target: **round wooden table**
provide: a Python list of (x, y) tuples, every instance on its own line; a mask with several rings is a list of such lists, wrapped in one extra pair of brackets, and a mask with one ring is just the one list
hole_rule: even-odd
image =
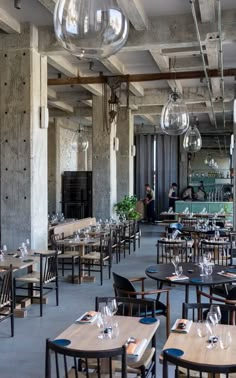
[[(229, 270), (235, 267), (228, 267), (220, 265), (213, 265), (213, 274), (209, 276), (200, 276), (200, 268), (198, 264), (192, 263), (181, 263), (183, 270), (183, 275), (190, 277), (187, 279), (172, 281), (167, 277), (173, 276), (174, 268), (173, 264), (159, 264), (146, 268), (145, 273), (148, 277), (155, 280), (160, 282), (160, 288), (166, 283), (176, 285), (181, 285), (185, 286), (185, 302), (188, 303), (189, 301), (189, 286), (195, 286), (197, 291), (200, 286), (213, 287), (219, 285), (228, 284), (236, 281), (236, 267), (235, 270), (235, 277), (229, 277), (217, 274), (220, 272)], [(156, 270), (156, 272), (153, 271)]]

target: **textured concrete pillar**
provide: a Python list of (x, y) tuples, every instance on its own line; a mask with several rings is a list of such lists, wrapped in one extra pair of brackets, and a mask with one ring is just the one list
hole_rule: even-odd
[(187, 178), (188, 170), (188, 155), (186, 151), (184, 150), (183, 146), (183, 142), (184, 136), (180, 136), (179, 139), (179, 180), (178, 184), (179, 188), (178, 189), (179, 195), (181, 194), (183, 190), (187, 187), (188, 183), (188, 176)]
[(119, 112), (118, 122), (117, 129), (117, 136), (119, 139), (119, 150), (117, 154), (117, 200), (119, 201), (126, 195), (132, 195), (133, 193), (134, 167), (133, 156), (131, 156), (131, 147), (134, 142), (134, 120), (130, 110), (125, 108), (121, 108)]
[(57, 177), (56, 172), (57, 174), (57, 146), (58, 148), (57, 139), (57, 133), (56, 120), (52, 119), (49, 124), (48, 135), (48, 211), (51, 215), (51, 213), (56, 211), (57, 205), (56, 195), (57, 191)]
[(25, 24), (20, 35), (1, 35), (0, 40), (0, 120), (1, 144), (1, 242), (7, 245), (9, 249), (15, 249), (27, 238), (31, 239), (32, 248), (47, 248), (47, 135), (47, 129), (41, 127), (40, 114), (41, 106), (47, 105), (47, 59), (40, 56), (37, 49), (38, 39), (37, 28)]
[(117, 197), (116, 192), (116, 152), (113, 147), (113, 141), (116, 134), (116, 129), (114, 123), (111, 127), (111, 133), (109, 134), (105, 131), (103, 131), (103, 101), (102, 97), (93, 96), (93, 159), (92, 163), (93, 169), (93, 215), (97, 218), (107, 218), (112, 215), (113, 207), (116, 202)]
[(234, 145), (232, 157), (232, 167), (234, 171), (233, 180), (233, 199), (234, 197), (233, 206), (233, 230), (236, 231), (236, 122), (234, 122), (233, 127), (234, 141)]

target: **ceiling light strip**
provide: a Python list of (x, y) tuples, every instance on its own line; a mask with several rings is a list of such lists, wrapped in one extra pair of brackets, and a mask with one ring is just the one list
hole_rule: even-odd
[(219, 42), (219, 55), (220, 53), (219, 61), (219, 65), (221, 73), (221, 79), (220, 83), (222, 96), (222, 100), (223, 118), (223, 124), (224, 128), (226, 127), (225, 116), (225, 106), (224, 102), (225, 94), (224, 80), (223, 61), (223, 56), (222, 37), (222, 29), (221, 10), (221, 0), (218, 0), (218, 24)]

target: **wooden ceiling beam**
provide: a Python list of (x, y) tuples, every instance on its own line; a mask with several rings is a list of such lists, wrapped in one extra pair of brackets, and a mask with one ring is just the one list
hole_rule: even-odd
[[(172, 80), (197, 79), (204, 78), (205, 74), (203, 70), (197, 71), (171, 72), (153, 73), (143, 74), (119, 75), (121, 82), (144, 82), (149, 81)], [(68, 77), (66, 78), (48, 79), (48, 85), (55, 85), (53, 86), (62, 85), (70, 85), (99, 84), (106, 83), (108, 77), (104, 76), (82, 77), (78, 77), (70, 78)], [(226, 68), (223, 73), (224, 77), (229, 77), (236, 76), (236, 68)], [(207, 70), (209, 78), (216, 77), (220, 77), (221, 73), (219, 69), (211, 69)]]

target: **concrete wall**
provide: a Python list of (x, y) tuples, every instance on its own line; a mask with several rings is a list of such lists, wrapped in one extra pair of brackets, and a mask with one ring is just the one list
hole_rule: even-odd
[(49, 125), (48, 140), (48, 199), (49, 203), (48, 204), (49, 212), (60, 212), (62, 208), (61, 204), (62, 198), (62, 175), (64, 171), (82, 171), (91, 170), (92, 142), (91, 143), (92, 136), (90, 131), (86, 132), (86, 137), (88, 137), (89, 143), (89, 147), (86, 153), (81, 151), (77, 152), (71, 148), (71, 143), (76, 131), (79, 127), (79, 124), (64, 118), (52, 119)]

